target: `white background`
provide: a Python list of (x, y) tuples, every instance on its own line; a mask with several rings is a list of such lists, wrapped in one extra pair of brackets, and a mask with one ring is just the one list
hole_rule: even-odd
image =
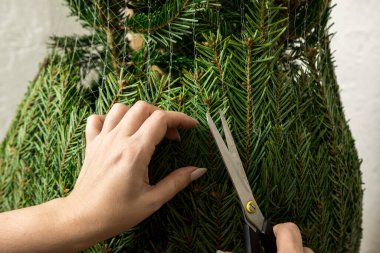
[[(380, 251), (380, 189), (379, 185), (380, 177), (380, 68), (380, 0), (334, 0), (338, 5), (333, 11), (332, 20), (335, 24), (331, 30), (337, 33), (332, 43), (332, 47), (335, 51), (338, 78), (341, 89), (341, 94), (347, 118), (350, 122), (351, 129), (355, 138), (360, 157), (363, 158), (362, 171), (365, 184), (364, 207), (364, 230), (361, 253), (375, 253)], [(62, 5), (63, 0), (0, 0), (0, 140), (2, 139), (14, 115), (16, 108), (24, 93), (29, 80), (33, 79), (37, 72), (38, 66), (46, 54), (46, 43), (50, 35), (55, 34), (60, 35), (78, 33), (82, 31), (74, 18), (67, 18), (68, 9)]]

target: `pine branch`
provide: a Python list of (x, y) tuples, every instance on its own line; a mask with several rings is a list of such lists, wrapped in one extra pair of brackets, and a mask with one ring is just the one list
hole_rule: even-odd
[(172, 1), (167, 1), (158, 9), (146, 14), (140, 13), (131, 18), (126, 20), (124, 26), (119, 27), (119, 29), (131, 31), (137, 33), (148, 34), (153, 41), (156, 41), (162, 45), (168, 47), (170, 43), (176, 43), (177, 39), (181, 39), (185, 34), (191, 34), (191, 28), (193, 23), (198, 21), (192, 17), (194, 13), (201, 11), (206, 7), (206, 1), (200, 0), (195, 1), (187, 0), (170, 0)]

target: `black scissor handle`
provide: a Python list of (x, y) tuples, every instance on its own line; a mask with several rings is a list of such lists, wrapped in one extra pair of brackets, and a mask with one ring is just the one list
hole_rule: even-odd
[(257, 232), (253, 231), (251, 227), (246, 223), (244, 223), (244, 238), (246, 253), (260, 253), (260, 249), (259, 236)]
[(257, 232), (253, 231), (251, 227), (248, 224), (244, 223), (244, 233), (245, 245), (246, 253), (262, 253), (261, 248), (264, 248), (264, 252), (267, 253), (277, 253), (276, 238), (274, 234), (273, 228), (269, 221), (265, 219), (262, 230)]
[(265, 219), (262, 230), (260, 231), (259, 235), (262, 245), (264, 248), (265, 253), (277, 253), (276, 238), (274, 234), (273, 228), (269, 221)]

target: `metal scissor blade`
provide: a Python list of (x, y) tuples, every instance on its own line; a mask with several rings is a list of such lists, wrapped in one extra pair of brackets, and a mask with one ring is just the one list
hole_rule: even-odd
[[(227, 134), (225, 131), (226, 138), (230, 138), (229, 142), (235, 146), (233, 149), (235, 149), (235, 155), (228, 149), (219, 132), (209, 113), (206, 114), (208, 124), (212, 134), (216, 142), (232, 181), (235, 188), (237, 192), (242, 205), (245, 216), (249, 224), (253, 225), (255, 229), (261, 230), (264, 222), (264, 218), (254, 198), (245, 173), (235, 145), (233, 139), (226, 122), (224, 122), (224, 128), (227, 129)], [(225, 120), (223, 116), (222, 121)]]
[(227, 142), (228, 148), (229, 150), (235, 158), (236, 162), (238, 162), (241, 167), (243, 168), (243, 165), (240, 158), (237, 150), (236, 145), (233, 139), (231, 132), (229, 128), (226, 120), (224, 115), (222, 111), (219, 111), (221, 119), (225, 137)]
[(237, 174), (238, 172), (239, 176), (244, 183), (247, 187), (247, 188), (251, 189), (245, 172), (244, 167), (240, 158), (239, 155), (236, 145), (231, 132), (224, 115), (222, 111), (219, 111), (220, 116), (224, 132), (225, 137), (227, 142), (228, 148), (234, 158), (236, 163), (238, 163)]

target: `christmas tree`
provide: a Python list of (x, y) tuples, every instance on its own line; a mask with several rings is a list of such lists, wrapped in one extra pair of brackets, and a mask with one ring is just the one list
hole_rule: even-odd
[(345, 119), (334, 70), (334, 61), (329, 45), (331, 38), (329, 17), (332, 8), (329, 0), (139, 0), (133, 2), (122, 0), (67, 0), (67, 6), (89, 32), (84, 36), (52, 37), (50, 53), (42, 64), (36, 78), (31, 82), (12, 124), (0, 148), (0, 208), (4, 211), (38, 204), (57, 197), (68, 195), (79, 173), (84, 157), (86, 118), (92, 114), (106, 114), (114, 103), (132, 104), (139, 100), (144, 100), (166, 110), (182, 111), (198, 119), (200, 123), (197, 129), (184, 131), (180, 143), (165, 141), (158, 146), (150, 167), (150, 179), (153, 184), (173, 169), (190, 164), (208, 168), (207, 175), (187, 188), (152, 216), (134, 228), (119, 236), (98, 244), (85, 252), (214, 252), (219, 249), (243, 252), (242, 215), (236, 194), (206, 123), (205, 115), (208, 111), (219, 125), (218, 111), (222, 110), (226, 115), (255, 196), (264, 214), (274, 222), (293, 221), (299, 225), (304, 237), (304, 244), (321, 253), (338, 252), (358, 252), (361, 236), (362, 193), (360, 163), (351, 133)]

